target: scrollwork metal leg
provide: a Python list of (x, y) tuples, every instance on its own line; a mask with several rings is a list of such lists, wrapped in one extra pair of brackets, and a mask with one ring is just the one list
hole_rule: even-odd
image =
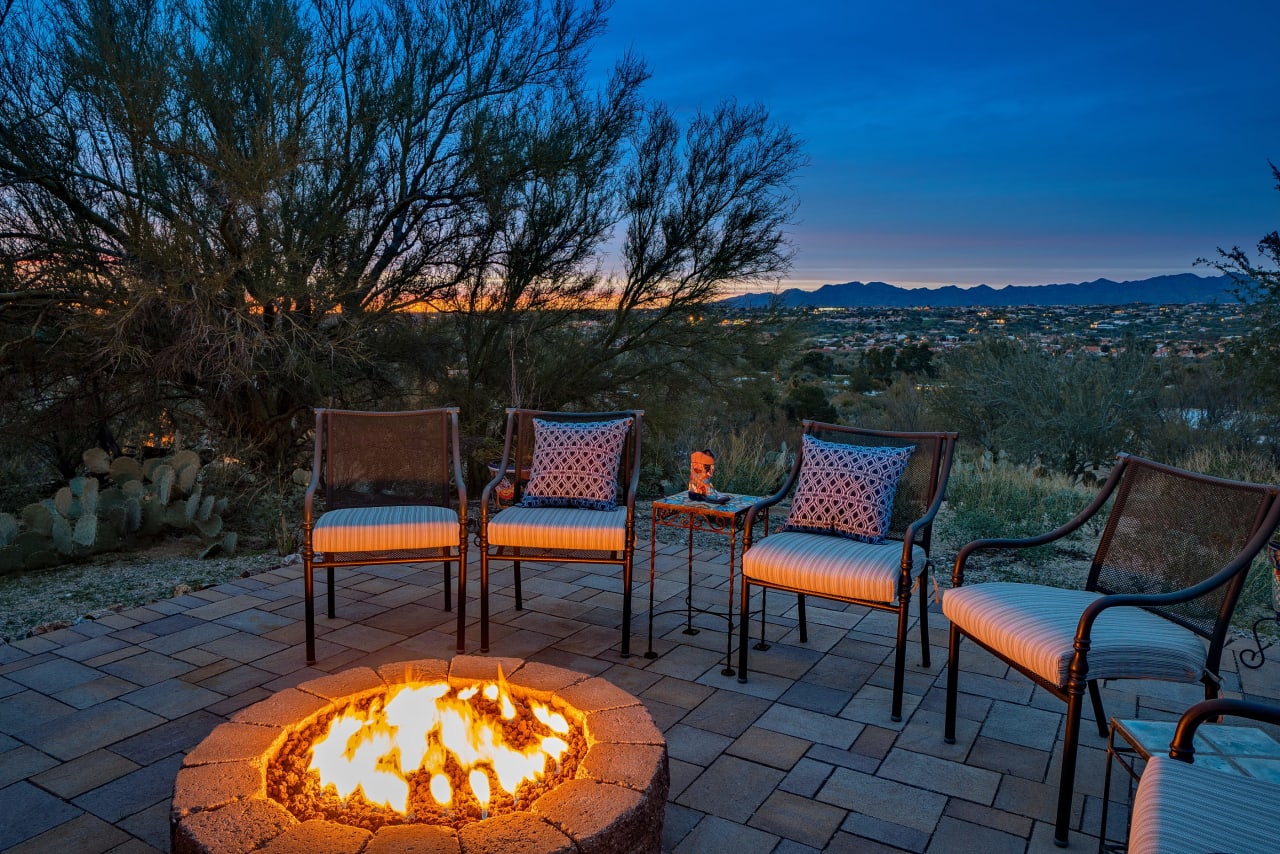
[(1263, 643), (1258, 627), (1265, 622), (1272, 622), (1280, 626), (1280, 614), (1274, 614), (1269, 616), (1264, 616), (1255, 621), (1252, 628), (1255, 645), (1255, 649), (1245, 649), (1240, 654), (1240, 663), (1251, 669), (1257, 669), (1265, 663), (1265, 650), (1274, 645), (1274, 641)]

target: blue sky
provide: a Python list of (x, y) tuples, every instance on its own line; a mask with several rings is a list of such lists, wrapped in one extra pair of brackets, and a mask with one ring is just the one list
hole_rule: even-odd
[(611, 61), (629, 48), (645, 58), (654, 74), (645, 91), (686, 117), (727, 97), (763, 104), (804, 140), (810, 164), (797, 178), (798, 220), (791, 234), (798, 255), (782, 286), (814, 287), (829, 282), (882, 280), (903, 286), (1041, 284), (1212, 271), (1193, 262), (1236, 244), (1251, 250), (1261, 236), (1280, 227), (1280, 201), (1267, 160), (1280, 164), (1280, 4), (1277, 0), (1004, 2), (897, 0), (615, 0), (608, 32), (596, 47), (596, 61)]

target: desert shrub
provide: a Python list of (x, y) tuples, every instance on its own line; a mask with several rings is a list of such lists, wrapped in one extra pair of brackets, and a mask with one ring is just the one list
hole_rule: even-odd
[(50, 485), (60, 483), (61, 477), (59, 471), (26, 446), (13, 442), (5, 442), (0, 448), (0, 512), (14, 512), (25, 505), (47, 496), (51, 492)]
[[(937, 534), (953, 554), (968, 541), (983, 538), (1023, 538), (1048, 532), (1069, 520), (1086, 505), (1094, 493), (1061, 475), (1040, 473), (982, 454), (974, 449), (961, 447), (948, 482), (946, 512), (936, 524)], [(1050, 584), (1060, 574), (1047, 565), (1060, 558), (1074, 560), (1091, 551), (1084, 541), (1101, 533), (1086, 526), (1084, 530), (1056, 544), (1002, 553), (992, 571), (1005, 580), (1042, 581)], [(980, 556), (971, 560), (971, 566), (990, 561)]]
[(770, 419), (761, 419), (736, 428), (719, 429), (717, 424), (688, 424), (672, 434), (646, 435), (645, 464), (642, 473), (642, 484), (646, 495), (668, 495), (679, 491), (687, 485), (689, 470), (689, 455), (695, 450), (710, 448), (716, 456), (716, 471), (711, 483), (720, 491), (762, 496), (772, 494), (781, 484), (792, 464), (799, 431), (792, 425)]
[(1280, 469), (1268, 446), (1260, 444), (1244, 445), (1231, 441), (1202, 441), (1173, 463), (1183, 468), (1225, 478), (1263, 483), (1280, 484)]
[(898, 374), (887, 387), (873, 395), (854, 393), (842, 395), (839, 400), (843, 423), (874, 429), (910, 431), (914, 430), (951, 429), (942, 417), (933, 412), (921, 390), (918, 379), (913, 376)]

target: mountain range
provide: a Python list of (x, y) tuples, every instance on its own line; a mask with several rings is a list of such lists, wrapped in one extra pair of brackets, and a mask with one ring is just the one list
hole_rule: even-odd
[(1002, 307), (1036, 305), (1119, 305), (1137, 303), (1159, 304), (1212, 302), (1227, 303), (1236, 302), (1235, 283), (1229, 276), (1205, 277), (1187, 273), (1121, 282), (1101, 278), (1094, 281), (1074, 284), (1016, 285), (994, 288), (984, 284), (972, 287), (904, 288), (882, 282), (827, 284), (813, 290), (789, 289), (776, 293), (753, 293), (726, 298), (721, 304), (741, 308), (766, 308), (776, 299), (782, 308), (925, 307)]

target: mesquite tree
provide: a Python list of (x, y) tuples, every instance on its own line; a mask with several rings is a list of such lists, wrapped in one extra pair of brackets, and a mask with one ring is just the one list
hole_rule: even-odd
[[(161, 409), (268, 461), (283, 462), (309, 426), (309, 406), (459, 403), (478, 421), (509, 402), (567, 406), (623, 397), (656, 365), (688, 360), (687, 343), (706, 338), (700, 369), (727, 350), (696, 313), (730, 281), (777, 276), (790, 261), (782, 230), (793, 208), (787, 182), (801, 162), (797, 140), (759, 108), (725, 104), (681, 130), (662, 107), (643, 101), (644, 63), (627, 55), (599, 85), (587, 80), (588, 51), (606, 23), (603, 0), (15, 0), (0, 29), (0, 385), (4, 430), (53, 434), (73, 413), (100, 422)], [(607, 270), (600, 251), (621, 230), (623, 270)]]

